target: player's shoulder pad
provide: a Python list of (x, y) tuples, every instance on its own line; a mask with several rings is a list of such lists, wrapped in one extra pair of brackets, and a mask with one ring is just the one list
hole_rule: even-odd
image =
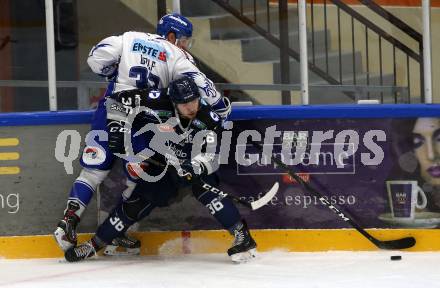
[(129, 31), (127, 31), (122, 34), (123, 35), (142, 35), (149, 34), (144, 32), (139, 31), (131, 30)]
[(207, 105), (201, 104), (201, 107), (197, 113), (196, 117), (193, 120), (191, 124), (192, 127), (202, 130), (212, 130), (214, 131), (220, 128), (222, 123), (221, 118), (216, 112), (212, 111), (210, 107)]
[(156, 90), (150, 90), (143, 98), (143, 105), (154, 110), (160, 109), (165, 110), (174, 110), (172, 103), (167, 92), (167, 89), (158, 89), (160, 90), (154, 89)]
[(172, 111), (173, 107), (170, 100), (166, 89), (152, 89), (148, 88), (146, 89), (138, 89), (126, 90), (114, 93), (109, 96), (108, 97), (114, 100), (127, 106), (135, 107), (138, 106), (144, 106), (149, 108), (153, 110), (159, 109)]

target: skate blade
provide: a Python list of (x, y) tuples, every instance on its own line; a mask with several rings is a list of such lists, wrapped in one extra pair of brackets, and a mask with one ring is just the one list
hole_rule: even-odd
[(247, 251), (239, 253), (234, 254), (230, 256), (232, 261), (237, 264), (244, 263), (248, 262), (255, 258), (256, 258), (257, 254), (256, 249), (254, 248)]
[(65, 252), (70, 248), (75, 246), (74, 245), (74, 244), (70, 242), (63, 239), (64, 237), (65, 239), (65, 234), (63, 230), (61, 228), (57, 228), (54, 233), (53, 235), (55, 240), (60, 248)]
[(107, 245), (103, 253), (104, 255), (109, 256), (128, 256), (139, 255), (140, 253), (140, 248), (126, 248), (119, 246), (111, 245)]

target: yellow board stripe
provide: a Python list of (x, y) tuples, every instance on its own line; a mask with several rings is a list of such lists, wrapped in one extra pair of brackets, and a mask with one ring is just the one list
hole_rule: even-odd
[(0, 153), (0, 160), (18, 160), (20, 158), (20, 154), (16, 152), (2, 152), (4, 153)]
[(19, 174), (20, 172), (20, 167), (14, 166), (9, 167), (5, 166), (6, 167), (0, 167), (0, 175), (6, 175)]
[(0, 138), (0, 147), (3, 146), (15, 146), (19, 145), (19, 139), (17, 138)]
[[(345, 251), (375, 251), (379, 249), (353, 229), (340, 229), (330, 230), (308, 229), (306, 230), (255, 230), (251, 231), (258, 245), (257, 250), (263, 252), (274, 250), (280, 250), (292, 252)], [(193, 253), (225, 253), (232, 242), (232, 237), (225, 231), (209, 230), (211, 231), (169, 232), (139, 232), (132, 234), (142, 242), (141, 255), (161, 255)], [(55, 242), (52, 235), (38, 235), (36, 236), (8, 236), (0, 237), (0, 258), (14, 259), (27, 258), (56, 258), (63, 257), (63, 254)], [(415, 246), (405, 251), (440, 251), (440, 229), (368, 229), (369, 233), (381, 240), (389, 240), (409, 236), (414, 236), (417, 242)], [(79, 243), (91, 238), (93, 234), (79, 234)]]

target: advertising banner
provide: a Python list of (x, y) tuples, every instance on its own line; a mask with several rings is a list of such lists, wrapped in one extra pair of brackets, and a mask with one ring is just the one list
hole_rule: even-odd
[[(0, 236), (39, 235), (52, 234), (58, 222), (62, 218), (70, 190), (73, 182), (81, 170), (78, 159), (80, 154), (80, 143), (76, 151), (70, 148), (72, 142), (69, 137), (68, 144), (62, 152), (63, 157), (70, 158), (71, 167), (69, 169), (56, 159), (55, 153), (57, 144), (57, 138), (65, 131), (73, 131), (79, 135), (85, 135), (90, 125), (52, 125), (48, 126), (40, 125), (38, 126), (20, 126), (16, 127), (8, 126), (0, 127)], [(81, 222), (80, 232), (93, 232), (96, 227), (96, 203), (93, 199)]]
[[(368, 119), (316, 119), (294, 120), (254, 120), (234, 121), (232, 129), (223, 131), (222, 138), (231, 138), (230, 150), (225, 152), (230, 157), (223, 157), (224, 162), (219, 172), (221, 189), (229, 193), (250, 201), (258, 199), (276, 182), (280, 183), (279, 191), (271, 201), (259, 210), (254, 211), (241, 207), (242, 214), (253, 229), (324, 229), (349, 228), (338, 216), (322, 205), (318, 197), (304, 190), (280, 167), (270, 160), (270, 155), (279, 158), (303, 179), (325, 196), (330, 203), (338, 205), (364, 228), (437, 228), (440, 223), (440, 118), (374, 118)], [(208, 210), (195, 200), (190, 191), (181, 191), (169, 207), (157, 208), (140, 224), (142, 230), (221, 229)], [(112, 206), (111, 195), (119, 195), (124, 187), (124, 175), (116, 168), (100, 188), (101, 210), (109, 212)], [(265, 155), (250, 144), (251, 139), (265, 144)]]

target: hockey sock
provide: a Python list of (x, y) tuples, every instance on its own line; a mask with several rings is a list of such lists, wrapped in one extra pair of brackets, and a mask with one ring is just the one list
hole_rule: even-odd
[(95, 235), (105, 243), (110, 244), (112, 240), (120, 236), (122, 236), (129, 227), (137, 221), (128, 217), (123, 212), (122, 205), (120, 205), (112, 211), (107, 219), (99, 226), (97, 231)]
[(78, 203), (80, 208), (74, 212), (79, 217), (80, 217), (89, 203), (99, 184), (102, 182), (109, 172), (110, 171), (103, 171), (95, 169), (84, 168), (81, 172), (79, 176), (75, 181), (70, 192), (69, 199), (68, 203), (72, 201)]
[(75, 211), (75, 213), (78, 217), (82, 217), (81, 216), (92, 197), (94, 192), (89, 185), (87, 185), (84, 183), (75, 181), (70, 192), (68, 203), (73, 202), (77, 203), (79, 205), (79, 209)]
[(109, 245), (113, 239), (123, 236), (127, 229), (136, 222), (147, 216), (153, 210), (155, 206), (141, 198), (134, 195), (127, 200), (121, 203), (111, 212), (109, 216), (98, 228), (96, 235), (100, 239)]
[(207, 207), (210, 211), (210, 212), (224, 228), (228, 230), (235, 224), (240, 221), (241, 217), (238, 210), (232, 201), (228, 198), (222, 198), (217, 194), (210, 191), (206, 191), (197, 196), (197, 200)]

